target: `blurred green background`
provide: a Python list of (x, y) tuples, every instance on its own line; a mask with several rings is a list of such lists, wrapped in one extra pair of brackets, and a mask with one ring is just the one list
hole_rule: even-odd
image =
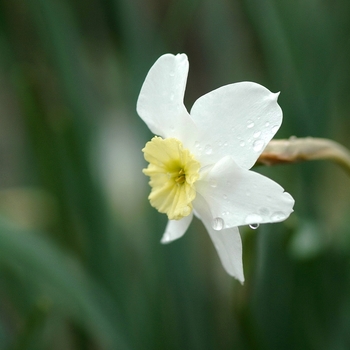
[(346, 0), (180, 0), (0, 0), (0, 349), (7, 349), (315, 349), (350, 349), (350, 179), (335, 165), (325, 162), (255, 168), (280, 183), (296, 199), (295, 212), (285, 223), (261, 225), (257, 230), (242, 228), (246, 282), (243, 286), (224, 272), (208, 235), (200, 222), (195, 219), (185, 237), (165, 247), (159, 243), (167, 220), (149, 205), (147, 178), (140, 172), (145, 165), (141, 149), (152, 135), (135, 112), (138, 93), (149, 68), (161, 54), (184, 52), (189, 56), (190, 70), (185, 102), (188, 109), (199, 96), (224, 84), (245, 80), (257, 81), (275, 92), (281, 91), (279, 101), (284, 113), (284, 122), (276, 138), (312, 136), (331, 138), (350, 148), (350, 2)]

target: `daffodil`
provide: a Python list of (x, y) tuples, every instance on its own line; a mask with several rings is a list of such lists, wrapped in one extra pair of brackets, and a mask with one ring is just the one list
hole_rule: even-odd
[(150, 165), (143, 171), (150, 179), (151, 192), (149, 198), (151, 205), (160, 212), (167, 214), (169, 220), (161, 242), (168, 243), (181, 237), (189, 227), (194, 215), (203, 222), (216, 248), (222, 263), (227, 272), (243, 283), (244, 279), (242, 260), (242, 245), (238, 226), (277, 222), (287, 219), (293, 210), (294, 200), (280, 185), (270, 179), (250, 170), (265, 147), (280, 127), (282, 120), (282, 111), (277, 102), (278, 93), (273, 93), (261, 85), (251, 82), (243, 82), (226, 85), (204, 95), (197, 100), (188, 114), (183, 101), (189, 66), (186, 54), (165, 54), (159, 58), (151, 68), (143, 84), (137, 103), (137, 112), (155, 136), (148, 142), (143, 150), (145, 159)]

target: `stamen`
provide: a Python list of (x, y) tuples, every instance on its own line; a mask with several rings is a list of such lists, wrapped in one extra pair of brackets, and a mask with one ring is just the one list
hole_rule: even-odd
[(176, 183), (180, 185), (184, 183), (186, 180), (186, 175), (183, 169), (180, 169), (180, 170), (176, 179), (175, 180)]

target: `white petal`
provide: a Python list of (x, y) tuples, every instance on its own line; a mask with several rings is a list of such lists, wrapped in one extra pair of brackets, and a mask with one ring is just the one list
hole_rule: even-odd
[(217, 251), (223, 266), (227, 272), (227, 273), (236, 278), (242, 283), (244, 282), (243, 266), (242, 261), (242, 243), (238, 228), (234, 227), (218, 231), (213, 229), (212, 223), (213, 217), (210, 211), (208, 204), (200, 194), (197, 194), (196, 198), (193, 203), (196, 216), (201, 219), (207, 230)]
[(242, 225), (272, 222), (277, 222), (285, 220), (293, 211), (294, 200), (289, 193), (285, 192), (283, 188), (275, 182), (268, 178), (262, 175), (246, 169), (240, 168), (229, 156), (224, 158), (208, 170), (196, 184), (196, 190), (204, 199), (208, 203), (213, 220), (218, 220), (222, 219), (224, 223), (223, 227), (228, 228)]
[(162, 136), (163, 138), (170, 137), (174, 137), (180, 140), (186, 139), (187, 132), (193, 132), (194, 125), (183, 103), (185, 89), (189, 66), (188, 60), (186, 54), (171, 55), (173, 54), (165, 54), (156, 61), (149, 71), (141, 89), (137, 103), (137, 112), (154, 134)]
[(173, 241), (183, 236), (184, 234), (187, 230), (191, 222), (193, 217), (193, 213), (191, 213), (191, 214), (187, 216), (180, 220), (169, 220), (166, 227), (165, 231), (161, 240), (161, 243), (165, 244)]
[(242, 283), (244, 282), (244, 277), (242, 259), (242, 244), (241, 239), (238, 228), (234, 227), (226, 229), (219, 231), (215, 231), (209, 224), (205, 224), (210, 236), (217, 251), (223, 266), (227, 272), (227, 273), (236, 278)]
[(265, 147), (280, 127), (282, 120), (282, 111), (277, 102), (278, 94), (271, 93), (268, 89), (258, 84), (250, 82), (242, 82), (224, 86), (208, 93), (196, 101), (191, 111), (191, 116), (199, 132), (193, 136), (192, 142), (195, 156), (204, 164), (213, 164), (226, 155), (231, 155), (237, 164), (242, 167), (248, 169), (252, 166)]

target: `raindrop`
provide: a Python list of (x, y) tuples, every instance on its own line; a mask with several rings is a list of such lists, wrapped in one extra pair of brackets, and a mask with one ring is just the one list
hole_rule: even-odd
[(247, 128), (251, 128), (255, 126), (253, 125), (255, 125), (253, 121), (249, 120), (247, 122)]
[(267, 127), (271, 124), (269, 122), (266, 122), (265, 126)]
[(263, 148), (265, 143), (264, 140), (260, 139), (256, 139), (258, 140), (255, 140), (253, 144), (253, 148), (255, 152), (260, 152)]
[(274, 125), (271, 129), (271, 133), (275, 134), (278, 130), (279, 128), (279, 126), (278, 125)]
[(212, 225), (213, 229), (219, 231), (223, 229), (225, 224), (223, 219), (219, 217), (218, 217), (213, 220)]
[(256, 224), (250, 224), (249, 227), (254, 230), (258, 228), (259, 227), (259, 223), (254, 223)]
[(217, 181), (213, 179), (208, 182), (210, 182), (210, 186), (214, 188), (217, 187)]
[(240, 141), (239, 145), (242, 147), (246, 146), (245, 145), (245, 142), (244, 141)]
[(278, 212), (274, 212), (271, 216), (271, 220), (274, 221), (281, 221), (285, 219), (286, 219), (287, 215), (284, 212), (280, 211), (276, 211)]
[(253, 136), (254, 138), (258, 138), (261, 134), (261, 131), (258, 131), (254, 133)]
[(268, 216), (270, 213), (269, 209), (265, 207), (263, 207), (259, 209), (259, 214), (261, 214), (263, 216)]
[(208, 153), (208, 155), (212, 153), (212, 149), (211, 145), (207, 144), (209, 145), (206, 145), (204, 150), (207, 155)]
[(225, 141), (224, 146), (227, 147), (228, 145), (227, 141), (226, 143)]
[(254, 214), (249, 214), (245, 219), (245, 221), (247, 224), (258, 223), (262, 221), (262, 217), (260, 215)]

